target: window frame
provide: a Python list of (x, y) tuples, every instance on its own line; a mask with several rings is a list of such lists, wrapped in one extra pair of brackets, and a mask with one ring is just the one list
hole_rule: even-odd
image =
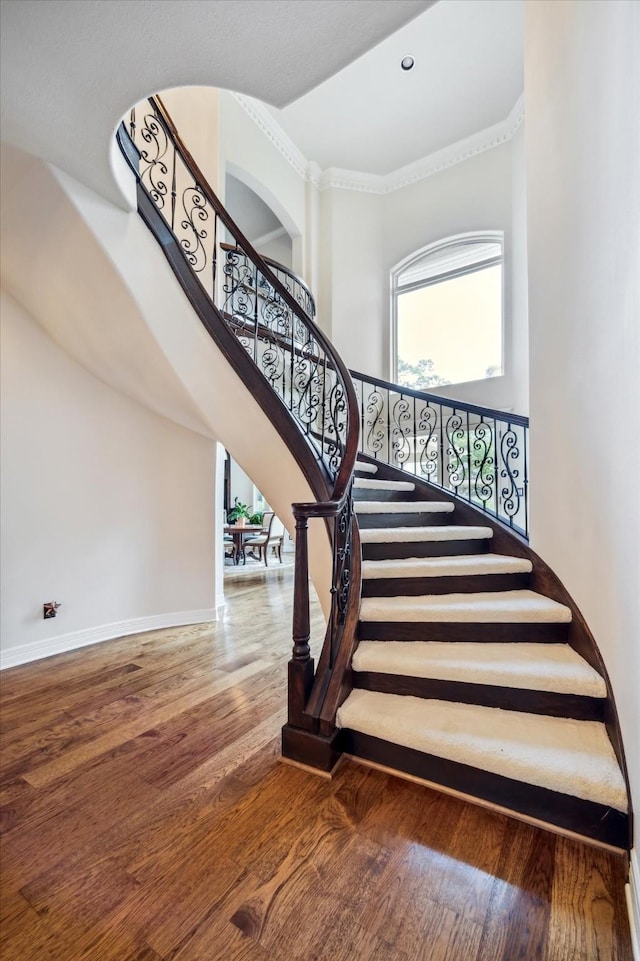
[[(501, 373), (498, 377), (505, 375), (505, 256), (504, 230), (486, 230), (468, 232), (450, 236), (426, 245), (410, 254), (392, 268), (390, 272), (391, 366), (391, 380), (398, 384), (398, 299), (399, 295), (469, 274), (492, 266), (501, 265), (501, 307), (500, 328), (501, 346), (500, 361)], [(483, 243), (500, 243), (501, 253), (499, 257), (492, 258), (441, 273), (431, 278), (398, 286), (398, 277), (427, 254), (448, 248)], [(466, 383), (478, 383), (483, 381), (461, 381), (454, 384), (446, 385), (446, 389)], [(438, 392), (439, 388), (430, 388), (428, 392)], [(482, 378), (486, 380), (495, 378)]]

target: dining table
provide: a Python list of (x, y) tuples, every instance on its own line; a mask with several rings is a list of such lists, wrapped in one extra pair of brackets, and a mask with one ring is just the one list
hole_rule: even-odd
[(241, 557), (244, 565), (246, 563), (245, 546), (244, 542), (246, 537), (257, 536), (262, 530), (262, 525), (251, 524), (237, 525), (224, 525), (224, 534), (232, 536), (235, 549), (233, 559), (235, 565), (238, 565)]

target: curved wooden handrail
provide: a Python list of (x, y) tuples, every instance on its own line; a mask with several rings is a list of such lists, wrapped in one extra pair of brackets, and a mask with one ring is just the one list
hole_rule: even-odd
[[(148, 99), (161, 117), (181, 158), (196, 179), (206, 198), (222, 222), (234, 236), (237, 242), (254, 263), (258, 265), (261, 271), (293, 313), (300, 316), (301, 307), (235, 223), (208, 183), (202, 171), (183, 141), (161, 99), (158, 95)], [(357, 401), (350, 374), (346, 366), (322, 331), (305, 313), (302, 320), (312, 328), (314, 339), (330, 357), (347, 391), (349, 425), (357, 426), (359, 419), (359, 413)], [(357, 430), (350, 429), (340, 469), (335, 482), (331, 500), (343, 500), (348, 483), (352, 476), (357, 454), (358, 434)]]
[[(353, 640), (345, 635), (345, 625), (355, 625), (360, 597), (359, 556), (352, 561), (352, 544), (357, 542), (357, 525), (350, 495), (359, 437), (359, 409), (350, 373), (328, 339), (274, 272), (281, 266), (260, 256), (233, 220), (204, 177), (159, 96), (148, 99), (141, 130), (142, 149), (135, 144), (134, 110), (131, 117), (131, 135), (122, 123), (116, 138), (138, 180), (138, 211), (161, 244), (165, 254), (203, 324), (271, 418), (301, 466), (318, 500), (292, 505), (297, 527), (293, 657), (289, 667), (289, 724), (317, 734), (321, 716), (327, 730), (335, 716), (324, 697), (332, 678), (334, 665), (345, 662), (345, 650), (351, 650)], [(324, 519), (334, 552), (331, 613), (316, 677), (308, 646), (309, 603), (306, 534), (308, 519)], [(258, 344), (280, 350), (290, 380), (283, 379), (279, 392), (268, 378)], [(312, 398), (313, 417), (307, 422), (301, 419), (302, 400), (312, 381), (299, 388), (296, 363), (313, 367), (314, 386), (321, 394)], [(276, 320), (258, 317), (258, 275), (266, 281), (276, 295), (266, 300), (275, 312)], [(177, 160), (191, 181), (182, 191), (182, 208), (174, 222), (177, 195), (176, 176)], [(218, 251), (226, 252), (224, 275), (227, 302), (215, 283)], [(239, 302), (254, 285), (256, 292), (251, 316)], [(291, 322), (286, 328), (278, 327), (281, 304), (290, 311)], [(198, 248), (199, 244), (209, 274), (200, 274), (196, 259)], [(218, 221), (233, 239), (232, 245), (218, 237)], [(201, 240), (210, 243), (209, 227), (213, 227), (213, 245), (209, 259)], [(236, 290), (240, 293), (229, 314), (224, 307)], [(239, 263), (241, 278), (228, 280)], [(209, 292), (202, 278), (211, 276), (213, 286)], [(191, 227), (188, 238), (173, 231)], [(184, 196), (190, 192), (192, 204), (188, 210)], [(246, 346), (252, 343), (253, 359)], [(326, 410), (328, 433), (324, 435)]]

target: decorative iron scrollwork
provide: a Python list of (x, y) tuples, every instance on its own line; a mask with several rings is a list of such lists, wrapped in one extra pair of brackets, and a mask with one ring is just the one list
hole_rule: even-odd
[(448, 443), (447, 449), (448, 459), (446, 469), (449, 476), (449, 486), (456, 490), (463, 485), (466, 475), (464, 457), (466, 453), (465, 434), (462, 417), (454, 410), (445, 422), (445, 433)]
[(385, 402), (382, 392), (374, 388), (368, 395), (367, 400), (363, 404), (365, 411), (364, 425), (367, 429), (366, 442), (366, 452), (375, 456), (382, 451), (388, 430), (385, 426)]
[(412, 465), (416, 475), (436, 486), (466, 500), (526, 536), (528, 532), (527, 418), (462, 403), (452, 403), (439, 396), (395, 385), (354, 373), (362, 425), (360, 448), (366, 454), (406, 469)]
[(493, 432), (490, 425), (484, 421), (474, 425), (472, 447), (474, 454), (472, 462), (475, 474), (474, 483), (474, 490), (476, 499), (486, 506), (489, 501), (494, 497), (495, 471), (495, 456)]
[[(168, 190), (168, 186), (164, 179), (168, 176), (168, 166), (165, 159), (169, 145), (169, 141), (164, 127), (153, 112), (145, 112), (141, 124), (136, 128), (134, 118), (131, 123), (134, 132), (143, 143), (139, 148), (140, 158), (140, 179), (152, 200), (159, 209), (163, 210)], [(135, 119), (135, 112), (131, 114)]]
[(344, 623), (348, 603), (351, 580), (351, 559), (353, 508), (352, 494), (351, 489), (336, 522), (335, 545), (336, 566), (333, 585), (337, 608), (337, 619), (339, 624)]
[(411, 431), (411, 423), (410, 402), (401, 394), (392, 404), (391, 457), (396, 465), (403, 466), (411, 455), (412, 451), (408, 438)]
[(418, 462), (419, 470), (429, 481), (437, 481), (439, 473), (440, 453), (438, 441), (438, 424), (439, 418), (438, 411), (428, 402), (421, 409), (417, 420), (418, 442), (421, 449)]
[(188, 234), (180, 238), (180, 244), (187, 260), (195, 273), (201, 273), (207, 265), (207, 255), (203, 241), (207, 239), (207, 230), (205, 226), (209, 219), (209, 213), (205, 196), (200, 187), (196, 185), (183, 190), (182, 203), (184, 215), (180, 222), (180, 228)]
[(501, 507), (507, 517), (511, 519), (517, 515), (520, 509), (520, 494), (517, 482), (520, 476), (520, 472), (517, 466), (513, 466), (515, 462), (519, 460), (520, 454), (516, 432), (509, 423), (507, 430), (503, 432), (500, 439), (501, 461), (503, 466), (500, 471), (500, 478), (506, 482), (500, 491)]

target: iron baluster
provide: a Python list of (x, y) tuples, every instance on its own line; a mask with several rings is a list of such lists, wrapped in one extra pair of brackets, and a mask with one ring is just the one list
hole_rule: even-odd
[(170, 223), (172, 232), (175, 232), (175, 219), (176, 197), (176, 176), (177, 154), (178, 153), (173, 145), (173, 159), (172, 170), (171, 193), (171, 221)]
[(325, 427), (326, 405), (326, 355), (323, 359), (323, 372), (321, 398), (322, 420), (321, 432), (322, 442), (322, 453), (324, 458), (325, 450), (325, 440), (326, 436)]
[(501, 454), (500, 436), (496, 418), (494, 416), (494, 439), (496, 467), (494, 472), (495, 502), (495, 513), (496, 519), (500, 519), (499, 481), (500, 470), (499, 461)]
[(469, 416), (469, 412), (467, 409), (466, 414), (466, 441), (467, 463), (467, 500), (471, 502), (471, 462), (470, 439)]
[(438, 468), (437, 473), (439, 486), (445, 488), (445, 459), (444, 436), (444, 412), (442, 403), (437, 403), (437, 421), (438, 425), (437, 444), (437, 460)]
[(214, 303), (219, 302), (219, 295), (216, 287), (217, 279), (217, 254), (218, 236), (218, 216), (216, 212), (214, 219), (214, 226), (213, 245), (211, 269), (212, 285), (212, 298)]
[(291, 323), (291, 349), (290, 366), (290, 410), (294, 412), (296, 405), (294, 398), (294, 374), (295, 352), (295, 327), (293, 315), (292, 314)]
[(417, 415), (416, 410), (416, 399), (414, 395), (413, 400), (413, 410), (412, 414), (413, 430), (413, 471), (414, 477), (417, 473), (417, 428), (416, 419)]
[(524, 463), (523, 493), (524, 499), (524, 527), (528, 533), (529, 516), (528, 493), (528, 436), (526, 432), (526, 428), (523, 428), (523, 439)]

